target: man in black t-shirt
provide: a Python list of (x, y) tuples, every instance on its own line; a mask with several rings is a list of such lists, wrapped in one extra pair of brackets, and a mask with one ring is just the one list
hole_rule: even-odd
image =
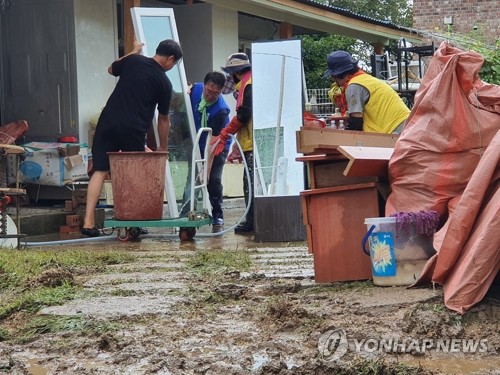
[(160, 141), (157, 151), (167, 151), (168, 133), (170, 126), (169, 109), (172, 92), (172, 85), (165, 72), (173, 68), (182, 57), (182, 51), (180, 45), (172, 40), (164, 40), (158, 44), (155, 55), (151, 58), (140, 55), (143, 44), (135, 42), (133, 50), (128, 54), (118, 59), (111, 64), (107, 71), (113, 76), (120, 77), (99, 118), (93, 141), (92, 153), (94, 170), (88, 186), (87, 195), (86, 211), (82, 234), (93, 237), (99, 236), (100, 232), (95, 226), (94, 213), (104, 181), (110, 168), (107, 152), (128, 151), (144, 151), (146, 134), (152, 123), (154, 117), (155, 109), (158, 108), (158, 130)]

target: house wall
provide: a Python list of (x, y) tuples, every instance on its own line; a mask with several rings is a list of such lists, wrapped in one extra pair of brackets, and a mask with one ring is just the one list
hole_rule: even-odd
[(183, 6), (175, 7), (174, 11), (179, 37), (183, 50), (184, 55), (183, 59), (186, 72), (187, 80), (193, 83), (202, 81), (207, 72), (214, 69), (213, 62), (213, 52), (212, 45), (214, 41), (212, 25), (213, 15), (212, 6), (208, 4), (200, 4), (198, 5), (189, 7)]
[[(238, 51), (238, 28), (239, 24), (237, 11), (207, 4), (198, 4), (190, 6), (178, 6), (173, 8), (180, 40), (182, 45), (184, 56), (184, 64), (188, 81), (193, 82), (201, 82), (209, 71), (213, 70), (220, 71), (221, 67), (225, 65), (227, 56)], [(226, 95), (225, 98), (233, 114), (235, 106), (235, 101), (232, 95)]]
[(452, 17), (452, 22), (451, 31), (463, 34), (468, 34), (474, 31), (476, 25), (479, 35), (484, 35), (487, 42), (493, 44), (500, 34), (500, 8), (498, 0), (473, 0), (455, 1), (421, 0), (413, 0), (413, 27), (417, 29), (432, 31), (448, 31), (448, 27), (445, 23), (445, 17)]
[(107, 72), (109, 65), (116, 59), (118, 50), (117, 44), (116, 21), (116, 12), (114, 0), (74, 0), (74, 6), (77, 86), (79, 134), (80, 143), (88, 143), (89, 120), (97, 115), (104, 106), (116, 83), (116, 79)]
[(219, 70), (226, 64), (226, 60), (229, 55), (238, 51), (238, 40), (239, 42), (238, 30), (240, 23), (237, 12), (232, 10), (214, 6), (213, 9), (213, 14), (212, 25), (214, 41), (213, 50), (213, 65), (215, 70)]

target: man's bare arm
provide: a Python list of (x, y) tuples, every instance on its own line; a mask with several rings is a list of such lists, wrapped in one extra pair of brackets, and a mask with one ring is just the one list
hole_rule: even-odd
[(170, 117), (169, 115), (165, 115), (159, 114), (158, 117), (158, 131), (160, 142), (160, 144), (156, 151), (167, 151), (168, 147), (168, 135), (170, 127)]
[[(134, 43), (132, 51), (125, 55), (115, 60), (114, 62), (119, 61), (130, 55), (135, 54), (137, 54), (141, 52), (142, 48), (144, 45), (144, 43), (140, 43), (136, 41), (134, 41)], [(108, 68), (108, 73), (112, 75), (113, 75), (112, 68), (113, 62)]]

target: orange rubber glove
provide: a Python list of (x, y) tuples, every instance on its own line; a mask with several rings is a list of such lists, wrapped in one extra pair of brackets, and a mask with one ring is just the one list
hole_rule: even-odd
[(234, 116), (228, 125), (221, 131), (220, 135), (212, 137), (210, 145), (212, 150), (211, 150), (214, 156), (218, 155), (222, 153), (225, 147), (226, 143), (229, 138), (231, 134), (236, 134), (239, 129), (243, 126), (242, 122), (238, 120), (236, 116)]

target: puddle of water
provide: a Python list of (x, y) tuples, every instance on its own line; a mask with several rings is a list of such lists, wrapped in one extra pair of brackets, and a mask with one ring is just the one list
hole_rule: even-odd
[(252, 367), (252, 371), (256, 371), (258, 370), (265, 364), (269, 361), (269, 357), (267, 354), (255, 353), (254, 352), (253, 357), (254, 362)]
[(431, 370), (435, 370), (447, 373), (452, 373), (456, 375), (491, 374), (491, 371), (499, 371), (493, 374), (500, 374), (500, 358), (496, 357), (486, 357), (475, 359), (450, 357), (448, 358), (424, 358), (404, 360), (399, 361), (408, 365), (419, 366)]
[(28, 366), (27, 370), (30, 375), (47, 375), (48, 373), (48, 369), (44, 367), (39, 365), (37, 359), (31, 359), (29, 360), (28, 361)]

